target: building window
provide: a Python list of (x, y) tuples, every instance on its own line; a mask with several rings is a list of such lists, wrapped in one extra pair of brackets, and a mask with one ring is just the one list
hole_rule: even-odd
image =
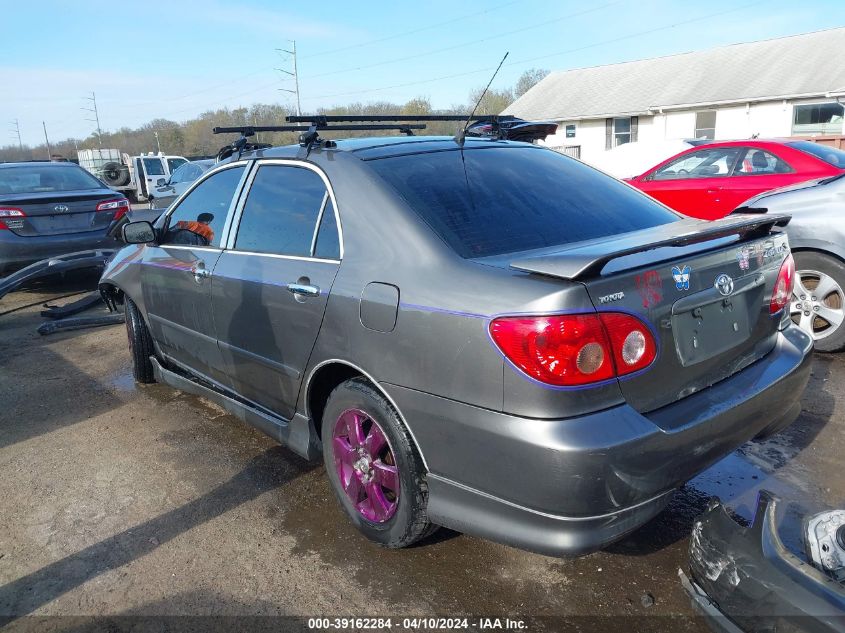
[(697, 139), (715, 140), (716, 110), (709, 110), (696, 112), (695, 125), (695, 131), (694, 138)]
[(568, 138), (575, 138), (576, 134), (576, 126), (573, 124), (569, 124), (565, 126), (565, 137)]
[(810, 104), (794, 105), (793, 110), (793, 118), (792, 135), (840, 134), (843, 132), (843, 105), (836, 103), (824, 103), (822, 104)]
[(615, 117), (606, 119), (606, 150), (625, 144), (637, 141), (638, 127), (638, 117)]

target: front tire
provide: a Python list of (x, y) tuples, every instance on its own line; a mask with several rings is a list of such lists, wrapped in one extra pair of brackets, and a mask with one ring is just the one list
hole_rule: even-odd
[(822, 352), (838, 352), (845, 348), (845, 278), (845, 265), (836, 258), (816, 252), (804, 251), (794, 253), (796, 273), (795, 285), (790, 308), (793, 321), (813, 337), (816, 349)]
[(125, 320), (130, 351), (132, 357), (134, 378), (138, 383), (147, 384), (156, 382), (150, 357), (154, 355), (154, 348), (149, 331), (135, 303), (126, 296), (125, 303)]
[(424, 466), (409, 434), (392, 405), (364, 378), (354, 378), (344, 382), (331, 393), (323, 413), (322, 434), (324, 462), (332, 488), (340, 504), (356, 528), (372, 541), (387, 548), (404, 548), (438, 529), (428, 519), (426, 510), (428, 497)]

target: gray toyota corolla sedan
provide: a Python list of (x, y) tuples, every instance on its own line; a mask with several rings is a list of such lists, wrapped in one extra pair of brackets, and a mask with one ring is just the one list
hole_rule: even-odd
[(138, 221), (123, 228), (128, 245), (107, 265), (100, 286), (107, 303), (124, 303), (135, 375), (140, 382), (159, 381), (212, 399), (308, 459), (322, 457), (341, 507), (365, 536), (387, 547), (408, 546), (440, 525), (551, 555), (573, 555), (600, 549), (657, 515), (680, 485), (751, 438), (773, 434), (795, 419), (809, 374), (810, 337), (791, 322), (788, 305), (795, 274), (786, 236), (779, 229), (789, 218), (769, 214), (707, 222), (683, 218), (628, 186), (555, 151), (520, 142), (439, 137), (381, 138), (329, 141), (237, 153), (195, 182), (153, 225)]

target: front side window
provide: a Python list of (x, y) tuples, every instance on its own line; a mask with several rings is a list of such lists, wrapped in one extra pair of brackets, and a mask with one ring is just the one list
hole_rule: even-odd
[(143, 160), (144, 168), (148, 176), (161, 176), (165, 175), (164, 167), (160, 159), (156, 158), (144, 158)]
[(615, 235), (677, 221), (678, 216), (649, 197), (583, 163), (546, 149), (511, 146), (454, 150), (376, 159), (368, 163), (446, 243), (463, 258), (475, 258), (556, 246)]
[(320, 175), (307, 168), (284, 165), (264, 165), (259, 168), (251, 185), (240, 219), (235, 244), (237, 250), (272, 254), (298, 256), (311, 256), (316, 240), (315, 232), (322, 212), (326, 222), (335, 223), (334, 215), (327, 189)]
[(726, 177), (730, 174), (734, 164), (743, 148), (737, 147), (729, 147), (725, 148), (710, 148), (698, 150), (684, 155), (664, 166), (654, 173), (651, 179), (658, 181), (676, 179)]
[(841, 134), (843, 130), (843, 115), (845, 108), (842, 104), (833, 102), (820, 104), (805, 104), (793, 106), (793, 122), (792, 131), (793, 135)]
[(771, 153), (757, 148), (749, 148), (735, 169), (734, 174), (739, 176), (754, 175), (768, 175), (788, 173), (793, 171), (791, 167), (783, 160)]
[(715, 139), (716, 115), (716, 110), (710, 110), (697, 112), (696, 113), (694, 139), (702, 139), (711, 140)]
[(167, 228), (162, 239), (162, 244), (204, 246), (219, 247), (228, 211), (244, 171), (244, 165), (218, 171), (198, 185), (180, 202), (168, 219)]

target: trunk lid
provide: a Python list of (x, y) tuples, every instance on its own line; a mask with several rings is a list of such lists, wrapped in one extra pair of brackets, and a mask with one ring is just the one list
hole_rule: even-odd
[(114, 192), (96, 189), (64, 193), (58, 192), (34, 193), (1, 196), (0, 206), (18, 208), (27, 215), (22, 218), (11, 218), (5, 222), (12, 232), (23, 237), (69, 234), (93, 231), (106, 231), (114, 216), (115, 210), (96, 212), (97, 204), (103, 201), (123, 197)]
[(583, 282), (597, 310), (625, 312), (640, 318), (650, 329), (657, 343), (657, 358), (649, 368), (619, 379), (620, 390), (631, 406), (644, 413), (676, 401), (719, 382), (766, 355), (774, 346), (782, 315), (770, 316), (769, 305), (781, 264), (790, 251), (785, 233), (771, 233), (771, 227), (788, 223), (788, 216), (758, 216), (747, 218), (729, 218), (715, 222), (687, 220), (594, 243), (577, 245), (564, 251), (510, 262), (512, 268)]

